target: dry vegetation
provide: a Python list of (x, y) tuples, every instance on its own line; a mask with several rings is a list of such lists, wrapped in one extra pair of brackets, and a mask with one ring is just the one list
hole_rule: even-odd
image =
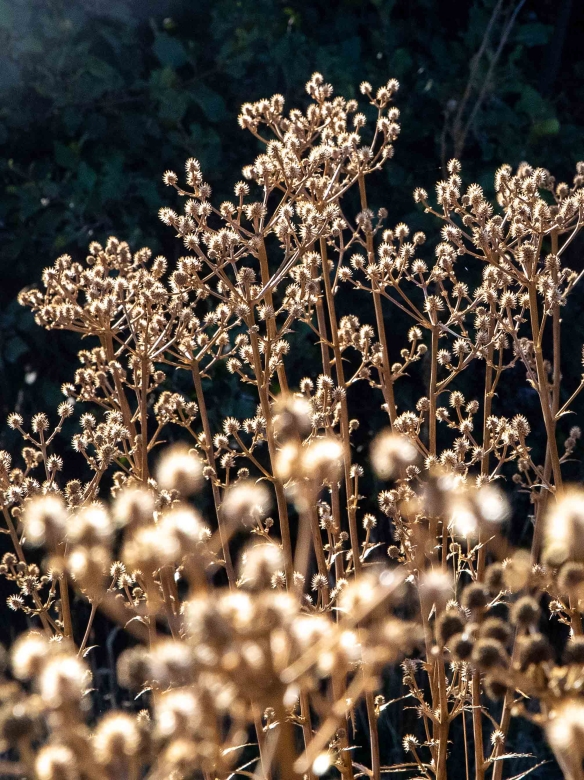
[[(541, 725), (567, 779), (583, 779), (584, 667), (584, 490), (563, 484), (562, 468), (577, 446), (581, 431), (563, 420), (583, 386), (561, 389), (561, 310), (579, 277), (562, 264), (562, 255), (582, 225), (584, 162), (571, 184), (557, 183), (545, 169), (500, 167), (495, 176), (496, 203), (489, 203), (478, 185), (463, 186), (459, 161), (451, 160), (433, 199), (419, 188), (414, 199), (444, 224), (433, 254), (403, 223), (387, 228), (387, 213), (369, 210), (366, 181), (392, 158), (399, 130), (395, 80), (375, 92), (362, 83), (369, 119), (315, 74), (306, 87), (312, 103), (285, 116), (282, 96), (243, 106), (239, 124), (265, 143), (265, 153), (244, 169), (233, 200), (216, 207), (196, 159), (187, 160), (185, 184), (173, 171), (163, 176), (185, 201), (182, 215), (164, 207), (159, 216), (179, 237), (188, 253), (169, 269), (167, 261), (111, 237), (104, 247), (94, 242), (84, 263), (64, 255), (42, 274), (44, 289), (24, 291), (20, 299), (44, 329), (68, 329), (88, 338), (73, 382), (65, 385), (56, 425), (42, 412), (26, 422), (16, 413), (8, 421), (23, 437), (22, 461), (2, 451), (0, 477), (4, 522), (14, 549), (3, 557), (1, 572), (15, 587), (7, 606), (25, 612), (34, 628), (11, 647), (0, 689), (4, 775), (48, 780), (123, 780), (240, 776), (262, 780), (340, 774), (344, 780), (402, 770), (406, 777), (447, 779), (451, 727), (459, 718), (464, 725), (467, 777), (499, 779), (513, 757), (505, 748), (511, 716), (526, 717)], [(96, 719), (91, 710), (90, 636), (99, 610), (127, 629), (133, 645), (118, 657), (118, 684), (136, 692), (140, 712), (111, 711)], [(218, 400), (204, 388), (219, 362), (257, 397), (257, 413), (252, 419), (225, 418), (221, 430), (212, 430), (208, 409)], [(417, 707), (419, 731), (403, 735), (403, 764), (381, 766), (378, 723), (387, 707)], [(374, 437), (370, 457), (351, 446), (359, 421), (359, 388), (364, 382), (377, 392), (388, 426)], [(527, 494), (534, 507), (532, 551), (511, 549), (505, 534), (511, 488)], [(311, 331), (321, 372), (290, 388), (286, 365), (292, 332)], [(64, 423), (78, 405), (84, 409), (72, 444), (91, 476), (74, 481), (54, 448)], [(497, 416), (497, 398), (514, 396), (518, 381), (527, 382), (539, 395), (540, 419)], [(546, 605), (571, 631), (560, 664), (548, 639), (538, 630), (541, 609)], [(402, 663), (404, 697), (387, 703), (380, 692), (382, 670)], [(395, 384), (411, 382), (416, 371), (428, 390), (410, 409), (396, 402)], [(360, 297), (372, 304), (368, 323), (338, 313), (338, 303)], [(164, 388), (172, 371), (186, 372), (193, 385), (189, 398)], [(359, 493), (370, 462), (384, 489), (373, 501)], [(89, 624), (78, 636), (70, 613), (83, 598), (91, 605)], [(197, 508), (199, 490), (209, 490), (216, 516), (203, 519)], [(473, 371), (480, 397), (466, 398), (460, 388), (465, 370)], [(179, 426), (183, 442), (156, 454), (171, 428)], [(382, 550), (375, 531), (382, 524), (390, 526), (394, 544)], [(369, 766), (354, 761), (352, 746), (368, 744)], [(243, 556), (233, 563), (234, 539), (247, 535)], [(365, 708), (368, 732), (356, 730), (355, 710)], [(494, 698), (504, 700), (500, 723), (488, 712)], [(534, 462), (531, 428), (545, 457)]]

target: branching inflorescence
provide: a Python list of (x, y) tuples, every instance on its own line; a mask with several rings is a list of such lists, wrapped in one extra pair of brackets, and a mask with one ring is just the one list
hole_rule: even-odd
[[(175, 266), (114, 238), (91, 245), (85, 263), (63, 256), (43, 272), (43, 290), (27, 290), (19, 296), (43, 328), (72, 330), (88, 340), (72, 383), (65, 384), (56, 425), (42, 412), (27, 423), (15, 412), (7, 422), (24, 437), (21, 466), (1, 452), (0, 483), (5, 530), (14, 548), (2, 558), (1, 573), (15, 585), (7, 605), (26, 614), (34, 628), (15, 642), (1, 689), (0, 732), (8, 757), (1, 769), (9, 775), (48, 780), (143, 778), (313, 777), (334, 771), (345, 780), (399, 770), (419, 778), (447, 779), (453, 723), (464, 723), (466, 775), (501, 780), (511, 715), (523, 715), (542, 726), (567, 779), (582, 780), (584, 651), (581, 608), (584, 595), (584, 492), (563, 485), (562, 466), (575, 450), (581, 431), (573, 426), (560, 449), (563, 418), (584, 386), (560, 388), (561, 309), (580, 277), (563, 265), (563, 254), (581, 227), (584, 204), (584, 162), (570, 187), (541, 169), (500, 167), (495, 176), (496, 203), (491, 203), (477, 184), (463, 188), (460, 162), (452, 159), (433, 199), (419, 188), (413, 198), (443, 226), (432, 258), (424, 236), (401, 223), (389, 229), (385, 209), (374, 213), (368, 205), (367, 178), (391, 160), (399, 130), (395, 79), (376, 92), (363, 82), (367, 116), (315, 74), (306, 87), (312, 101), (306, 111), (285, 111), (281, 95), (243, 106), (239, 123), (266, 146), (234, 189), (234, 201), (215, 206), (197, 160), (187, 160), (185, 182), (169, 170), (163, 179), (185, 201), (182, 213), (163, 207), (159, 215), (186, 247)], [(140, 712), (112, 710), (94, 722), (90, 714), (90, 640), (98, 610), (127, 629), (132, 645), (118, 657), (118, 683), (142, 696)], [(403, 735), (404, 763), (383, 767), (378, 725), (389, 705), (381, 693), (381, 672), (402, 662), (404, 691), (419, 713), (419, 732)], [(383, 488), (376, 499), (361, 495), (369, 462), (351, 444), (359, 424), (359, 386), (377, 394), (387, 424), (372, 441), (370, 462)], [(220, 410), (207, 385), (220, 363), (255, 397), (256, 416), (211, 425)], [(533, 503), (534, 527), (531, 552), (511, 549), (504, 532), (510, 485)], [(538, 418), (497, 416), (497, 398), (505, 395), (506, 376), (522, 376), (539, 398)], [(67, 480), (67, 466), (54, 450), (65, 421), (83, 404), (72, 448), (85, 460), (87, 479)], [(294, 333), (311, 334), (317, 370), (294, 385), (289, 378)], [(549, 601), (549, 611), (570, 629), (561, 664), (539, 626), (541, 609)], [(410, 409), (402, 400), (399, 389), (417, 368), (427, 390)], [(201, 490), (208, 490), (215, 509), (207, 524), (196, 507)], [(464, 371), (480, 376), (481, 396), (465, 398)], [(89, 621), (80, 631), (74, 609), (84, 600), (90, 605)], [(178, 371), (192, 384), (187, 395), (175, 391), (171, 378)], [(381, 523), (390, 528), (393, 542), (385, 551), (377, 533)], [(357, 762), (353, 749), (368, 744), (369, 766)], [(367, 321), (340, 312), (356, 300)], [(493, 699), (504, 700), (499, 722), (488, 711)], [(42, 567), (27, 558), (35, 546), (44, 549)], [(357, 730), (356, 711), (363, 706), (368, 731)], [(235, 565), (232, 556), (244, 533), (249, 537)], [(157, 452), (169, 436), (180, 442)]]

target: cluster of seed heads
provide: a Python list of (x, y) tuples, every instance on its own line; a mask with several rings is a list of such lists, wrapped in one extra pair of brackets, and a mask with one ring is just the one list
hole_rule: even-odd
[[(7, 423), (24, 439), (19, 466), (8, 452), (0, 452), (0, 503), (12, 550), (3, 556), (0, 572), (10, 584), (9, 608), (24, 613), (32, 628), (1, 655), (0, 736), (11, 774), (37, 780), (175, 780), (193, 777), (313, 778), (333, 770), (344, 779), (410, 769), (426, 780), (447, 780), (453, 722), (463, 720), (476, 780), (501, 780), (510, 716), (524, 716), (542, 727), (568, 780), (583, 780), (584, 648), (584, 492), (563, 484), (562, 467), (577, 452), (581, 429), (562, 422), (584, 385), (561, 387), (561, 313), (580, 276), (564, 264), (564, 254), (581, 228), (584, 205), (584, 162), (570, 184), (557, 181), (544, 169), (502, 167), (495, 173), (493, 203), (477, 184), (463, 185), (460, 161), (451, 160), (434, 198), (417, 188), (413, 200), (443, 225), (433, 253), (424, 234), (400, 222), (390, 228), (387, 210), (369, 208), (366, 179), (391, 161), (400, 131), (395, 79), (376, 91), (363, 81), (364, 106), (337, 96), (319, 73), (307, 83), (308, 109), (285, 112), (282, 96), (243, 105), (238, 123), (265, 146), (235, 186), (233, 200), (216, 205), (197, 159), (187, 159), (184, 177), (167, 170), (163, 180), (182, 201), (182, 209), (162, 208), (159, 216), (185, 247), (175, 264), (112, 237), (103, 245), (94, 241), (83, 263), (64, 255), (43, 272), (43, 288), (23, 291), (19, 298), (45, 329), (71, 330), (87, 340), (56, 416), (11, 414)], [(94, 621), (98, 611), (127, 630), (129, 647), (117, 659), (117, 682), (140, 702), (93, 719), (91, 709), (95, 674)], [(404, 689), (419, 713), (419, 730), (403, 736), (404, 764), (382, 768), (378, 723), (397, 706), (380, 693), (383, 670), (402, 663)], [(534, 525), (531, 552), (511, 548), (506, 532), (513, 488), (531, 502)], [(234, 377), (256, 406), (250, 416), (226, 415), (210, 384), (220, 369)], [(356, 445), (362, 391), (376, 394), (385, 422), (372, 438), (369, 458)], [(538, 414), (506, 413), (518, 382), (526, 382), (539, 398)], [(543, 604), (570, 633), (561, 658), (546, 637)], [(369, 766), (364, 769), (352, 751), (364, 741), (357, 712), (366, 715)], [(298, 378), (295, 345), (313, 342), (307, 375)], [(67, 458), (60, 451), (72, 416), (77, 426)], [(493, 699), (504, 700), (500, 722), (484, 715)], [(80, 478), (68, 479), (72, 457), (81, 458)], [(90, 620), (80, 628), (76, 610), (85, 601)], [(206, 491), (214, 509), (203, 519), (201, 493)]]

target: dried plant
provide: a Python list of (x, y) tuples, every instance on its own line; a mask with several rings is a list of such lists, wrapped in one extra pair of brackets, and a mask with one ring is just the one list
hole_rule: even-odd
[[(544, 169), (502, 167), (496, 172), (494, 204), (475, 183), (463, 189), (460, 162), (452, 159), (433, 200), (419, 188), (413, 198), (444, 225), (432, 259), (423, 234), (385, 226), (388, 213), (368, 206), (367, 179), (391, 160), (399, 130), (395, 80), (375, 92), (364, 82), (365, 110), (337, 96), (318, 73), (308, 83), (309, 109), (284, 113), (282, 96), (242, 106), (240, 124), (266, 146), (234, 188), (235, 200), (215, 206), (196, 159), (187, 160), (185, 183), (169, 170), (163, 179), (184, 201), (183, 214), (163, 207), (159, 217), (177, 233), (187, 252), (171, 269), (165, 259), (110, 238), (105, 246), (93, 242), (84, 264), (64, 255), (43, 273), (44, 290), (24, 290), (20, 298), (44, 328), (72, 330), (88, 340), (73, 382), (64, 385), (56, 425), (42, 412), (27, 423), (15, 412), (8, 422), (24, 439), (20, 466), (4, 451), (0, 459), (2, 514), (14, 549), (2, 559), (1, 572), (15, 587), (7, 605), (28, 615), (33, 629), (13, 643), (0, 688), (0, 735), (6, 752), (4, 774), (41, 780), (248, 777), (261, 780), (340, 773), (345, 780), (397, 771), (428, 780), (447, 778), (452, 724), (462, 721), (467, 777), (501, 779), (504, 763), (515, 756), (504, 747), (511, 716), (523, 716), (541, 725), (567, 779), (582, 780), (584, 533), (584, 491), (563, 485), (562, 468), (578, 446), (579, 428), (564, 431), (563, 419), (584, 385), (561, 390), (561, 309), (580, 277), (563, 265), (563, 255), (582, 225), (584, 162), (571, 185), (559, 183)], [(95, 721), (91, 711), (91, 637), (98, 610), (127, 629), (130, 646), (117, 659), (118, 684), (137, 693), (143, 710), (112, 710)], [(370, 463), (383, 489), (377, 497), (361, 496), (369, 460), (352, 445), (359, 422), (359, 395), (365, 387), (377, 395), (388, 424), (372, 441)], [(219, 431), (211, 426), (220, 401), (205, 389), (220, 363), (256, 397), (253, 419), (225, 418)], [(407, 699), (419, 715), (419, 731), (403, 735), (404, 762), (383, 767), (377, 722)], [(532, 552), (512, 549), (505, 532), (512, 487), (534, 505)], [(321, 369), (291, 388), (287, 371), (295, 332), (310, 333)], [(84, 460), (88, 478), (74, 481), (54, 445), (77, 404), (84, 406), (72, 447)], [(540, 417), (497, 415), (522, 380), (539, 396)], [(545, 606), (571, 632), (561, 664), (538, 625)], [(387, 702), (382, 694), (382, 670), (402, 663), (404, 696)], [(397, 383), (426, 389), (411, 409), (402, 400)], [(208, 489), (216, 515), (203, 521), (198, 495)], [(175, 393), (171, 379), (179, 371), (193, 383), (189, 394)], [(364, 311), (371, 304), (367, 323), (339, 311), (341, 301)], [(71, 612), (85, 601), (91, 608), (83, 632)], [(356, 761), (353, 748), (368, 743), (369, 766)], [(481, 396), (465, 398), (467, 368)], [(494, 699), (504, 700), (500, 722), (491, 714)], [(155, 451), (170, 436), (180, 440), (157, 457)], [(393, 544), (379, 542), (382, 525), (391, 530)], [(362, 706), (367, 716), (366, 734), (355, 717)], [(231, 558), (248, 535), (236, 567)]]

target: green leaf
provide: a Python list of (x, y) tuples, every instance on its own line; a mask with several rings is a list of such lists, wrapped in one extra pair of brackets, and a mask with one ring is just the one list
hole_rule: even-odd
[(164, 96), (165, 91), (174, 86), (177, 80), (177, 76), (171, 67), (165, 66), (164, 68), (160, 68), (152, 71), (149, 80), (152, 96), (156, 98), (160, 98)]
[(6, 345), (5, 352), (6, 360), (11, 363), (15, 363), (23, 355), (28, 351), (28, 346), (25, 341), (18, 336), (9, 339)]
[(95, 78), (101, 81), (109, 82), (113, 85), (119, 83), (120, 79), (119, 75), (113, 67), (103, 60), (95, 57), (89, 57), (85, 62), (84, 66), (86, 71)]
[(82, 161), (79, 166), (78, 171), (78, 180), (83, 189), (89, 192), (92, 190), (97, 180), (97, 173), (84, 161)]
[(537, 22), (532, 22), (521, 25), (518, 29), (515, 37), (517, 41), (529, 47), (534, 46), (544, 46), (549, 40), (553, 31), (553, 26), (544, 24)]
[(223, 119), (226, 114), (226, 107), (222, 96), (205, 85), (201, 84), (194, 87), (191, 92), (192, 97), (202, 110), (208, 120), (217, 122)]
[(521, 96), (516, 105), (516, 110), (524, 112), (534, 119), (539, 118), (544, 114), (548, 113), (548, 105), (544, 99), (537, 90), (530, 86), (526, 85), (521, 92)]
[(6, 0), (0, 0), (0, 28), (9, 30), (14, 29), (16, 18), (14, 10), (11, 3)]
[(66, 145), (59, 141), (54, 142), (54, 151), (55, 159), (58, 165), (65, 168), (73, 169), (77, 166), (78, 160), (77, 155), (72, 148), (71, 145)]
[(170, 36), (166, 33), (158, 33), (153, 44), (153, 49), (155, 54), (162, 65), (169, 66), (177, 68), (183, 65), (188, 59), (188, 55), (181, 41), (175, 38)]
[(544, 136), (557, 135), (560, 130), (560, 123), (558, 119), (554, 117), (551, 117), (535, 123), (532, 129), (531, 134), (538, 137)]
[(0, 90), (7, 90), (19, 86), (20, 82), (20, 69), (17, 64), (5, 58), (0, 69)]
[(173, 90), (166, 93), (161, 101), (159, 111), (159, 115), (162, 120), (174, 123), (179, 123), (184, 116), (188, 107), (189, 101), (189, 95), (186, 93)]

